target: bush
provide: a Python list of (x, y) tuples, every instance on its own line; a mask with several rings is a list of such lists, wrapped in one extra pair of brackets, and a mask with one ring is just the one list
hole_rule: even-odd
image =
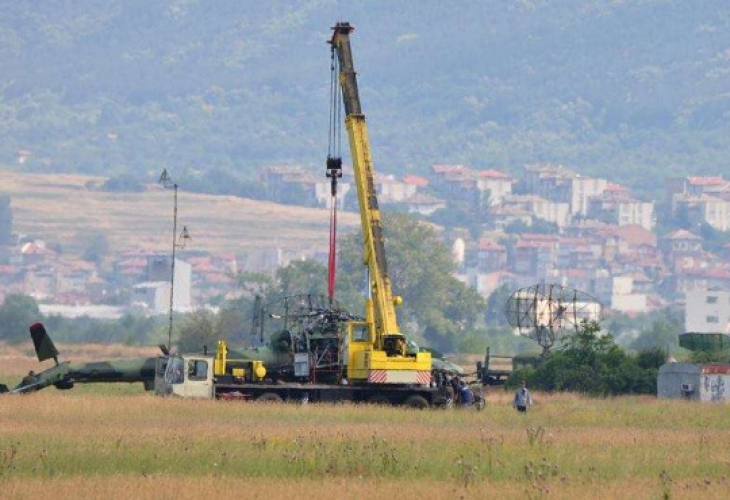
[(629, 355), (615, 343), (611, 335), (601, 334), (599, 325), (594, 322), (587, 322), (574, 334), (564, 339), (562, 348), (554, 352), (548, 353), (543, 362), (535, 368), (528, 368), (516, 371), (510, 379), (510, 385), (515, 385), (521, 379), (527, 380), (532, 387), (550, 392), (568, 391), (600, 396), (626, 394), (656, 394), (656, 383), (659, 366), (664, 363), (665, 357), (664, 352), (657, 348), (645, 350), (635, 356)]
[(11, 294), (6, 297), (4, 302), (0, 308), (0, 339), (10, 342), (22, 342), (30, 339), (28, 327), (41, 319), (40, 311), (36, 302), (32, 297), (22, 294)]

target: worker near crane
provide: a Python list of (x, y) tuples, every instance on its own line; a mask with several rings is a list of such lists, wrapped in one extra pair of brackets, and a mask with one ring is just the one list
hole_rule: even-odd
[(468, 406), (474, 404), (474, 395), (471, 389), (464, 379), (460, 379), (459, 384), (459, 402), (461, 406)]
[(527, 411), (527, 407), (533, 405), (533, 403), (530, 391), (527, 389), (525, 380), (522, 380), (520, 387), (517, 390), (514, 397), (513, 405), (517, 410), (519, 412), (524, 413)]

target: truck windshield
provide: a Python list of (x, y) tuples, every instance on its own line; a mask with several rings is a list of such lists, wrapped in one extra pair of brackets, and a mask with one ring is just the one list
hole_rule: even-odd
[(165, 376), (167, 365), (169, 358), (168, 356), (159, 356), (156, 361), (156, 376), (163, 377)]
[(168, 384), (178, 384), (183, 383), (183, 379), (184, 361), (182, 357), (176, 356), (172, 356), (168, 362), (167, 367), (165, 373), (165, 382)]

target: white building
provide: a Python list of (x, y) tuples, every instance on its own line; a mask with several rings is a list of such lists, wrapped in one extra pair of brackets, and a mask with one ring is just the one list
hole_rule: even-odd
[(561, 230), (570, 223), (570, 208), (567, 203), (555, 202), (536, 197), (537, 199), (532, 201), (528, 206), (528, 208), (536, 217), (556, 224)]
[(143, 309), (150, 314), (155, 315), (168, 314), (170, 302), (169, 296), (170, 292), (170, 282), (159, 281), (157, 282), (146, 282), (137, 284), (133, 286), (131, 304), (133, 308)]
[(626, 313), (646, 312), (648, 308), (648, 299), (646, 294), (639, 293), (635, 293), (633, 289), (633, 276), (619, 275), (617, 276), (600, 276), (595, 279), (594, 284), (594, 292), (598, 300), (602, 303), (608, 305), (612, 309)]
[(607, 179), (590, 178), (577, 175), (571, 179), (570, 186), (570, 203), (572, 215), (586, 216), (588, 210), (589, 198), (602, 194), (606, 190), (608, 183)]
[(730, 194), (730, 181), (724, 179), (720, 176), (703, 177), (697, 176), (670, 178), (666, 179), (666, 188), (667, 200), (671, 206), (674, 214), (677, 209), (677, 202), (681, 200), (695, 198), (706, 195), (727, 199), (727, 195)]
[[(555, 224), (561, 229), (565, 227), (570, 223), (571, 217), (569, 204), (565, 202), (555, 202), (536, 195), (510, 195), (504, 197), (502, 203), (503, 210), (520, 210), (528, 213), (533, 216)], [(494, 213), (498, 214), (500, 211), (495, 210)]]
[(700, 202), (703, 217), (706, 223), (715, 229), (722, 231), (726, 231), (730, 230), (730, 200), (721, 199), (711, 196), (703, 196)]
[(707, 290), (695, 289), (687, 292), (686, 296), (685, 315), (685, 331), (699, 333), (730, 333), (730, 291), (718, 290)]
[(657, 383), (657, 397), (662, 398), (696, 400), (706, 402), (725, 402), (730, 400), (730, 365), (710, 363), (706, 365), (682, 363), (666, 363), (659, 368)]
[(604, 179), (584, 177), (571, 171), (560, 165), (540, 164), (536, 165), (526, 165), (524, 181), (528, 192), (556, 202), (564, 202), (570, 204), (570, 211), (573, 216), (586, 216), (590, 198), (601, 194), (607, 189), (608, 181)]
[[(333, 198), (331, 192), (331, 181), (328, 179), (318, 179), (313, 182), (315, 199), (318, 205), (323, 206), (328, 209), (332, 208), (332, 202)], [(337, 184), (337, 202), (338, 208), (342, 209), (348, 194), (352, 186), (350, 182), (340, 180)]]
[(127, 311), (126, 307), (103, 305), (86, 305), (74, 306), (62, 304), (39, 304), (39, 309), (42, 314), (47, 316), (52, 315), (67, 318), (77, 318), (86, 317), (98, 319), (106, 319), (113, 320), (120, 319)]
[(601, 195), (593, 196), (588, 203), (588, 216), (617, 226), (637, 225), (651, 231), (655, 225), (654, 202), (644, 202), (634, 199), (626, 188), (616, 184), (610, 183)]
[(132, 292), (132, 305), (138, 306), (142, 305), (149, 309), (152, 314), (161, 314), (169, 312), (170, 302), (170, 293), (173, 292), (173, 307), (175, 311), (183, 312), (192, 310), (191, 292), (192, 272), (192, 266), (188, 263), (179, 259), (175, 258), (174, 291), (172, 289), (170, 280), (172, 276), (171, 256), (159, 255), (148, 256), (146, 281), (135, 285)]
[(504, 198), (512, 194), (512, 187), (514, 180), (512, 177), (505, 173), (493, 170), (485, 170), (476, 172), (476, 187), (479, 192), (489, 192), (489, 200), (492, 207), (500, 204)]
[(616, 224), (620, 226), (629, 225), (638, 225), (648, 230), (652, 230), (655, 224), (654, 215), (654, 206), (653, 202), (644, 202), (636, 200), (623, 200), (616, 203)]

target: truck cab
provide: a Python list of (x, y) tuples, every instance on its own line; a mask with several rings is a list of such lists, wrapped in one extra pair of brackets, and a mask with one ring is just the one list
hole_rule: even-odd
[[(214, 375), (213, 370), (214, 360), (213, 356), (191, 355), (180, 355), (160, 356), (157, 361), (155, 384), (155, 393), (161, 395), (171, 395), (189, 398), (210, 399), (214, 398)], [(161, 377), (160, 371), (164, 373)]]

